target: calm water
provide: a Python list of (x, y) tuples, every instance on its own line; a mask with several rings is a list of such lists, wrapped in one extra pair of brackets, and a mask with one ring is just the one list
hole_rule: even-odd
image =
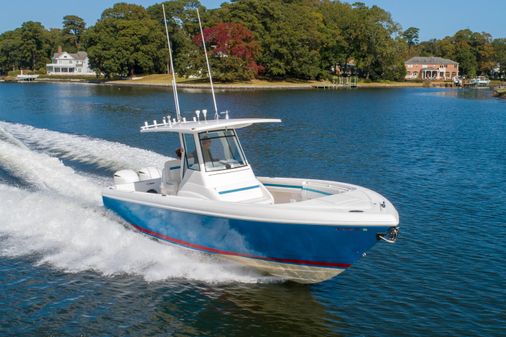
[[(141, 135), (137, 129), (146, 120), (160, 119), (171, 105), (171, 95), (163, 90), (64, 84), (0, 84), (0, 336), (41, 335), (137, 336), (141, 335), (208, 336), (316, 336), (467, 335), (500, 336), (506, 332), (506, 101), (492, 98), (489, 91), (410, 89), (334, 91), (294, 91), (218, 93), (218, 105), (236, 117), (280, 117), (284, 124), (256, 126), (239, 131), (247, 155), (257, 175), (318, 178), (356, 183), (380, 192), (393, 202), (401, 215), (401, 237), (395, 245), (380, 243), (354, 266), (333, 280), (309, 286), (280, 282), (214, 258), (166, 246), (126, 229), (122, 221), (100, 207), (100, 189), (112, 182), (111, 173), (131, 162), (137, 166), (160, 162), (176, 148), (176, 138), (169, 135)], [(188, 92), (179, 94), (183, 111), (212, 107), (208, 93)]]

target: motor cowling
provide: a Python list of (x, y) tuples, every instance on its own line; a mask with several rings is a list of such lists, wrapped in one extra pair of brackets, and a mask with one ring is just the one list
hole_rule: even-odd
[(129, 184), (134, 183), (139, 181), (139, 175), (133, 170), (125, 169), (127, 170), (121, 170), (114, 173), (114, 184), (116, 185)]
[(161, 178), (162, 174), (160, 169), (153, 167), (145, 167), (147, 168), (142, 168), (137, 171), (138, 176), (140, 181), (155, 179)]

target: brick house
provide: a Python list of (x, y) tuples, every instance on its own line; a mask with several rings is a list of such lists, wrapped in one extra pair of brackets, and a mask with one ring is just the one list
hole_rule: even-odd
[(406, 75), (405, 80), (450, 80), (459, 75), (459, 65), (457, 62), (439, 57), (413, 57), (406, 61), (405, 60)]

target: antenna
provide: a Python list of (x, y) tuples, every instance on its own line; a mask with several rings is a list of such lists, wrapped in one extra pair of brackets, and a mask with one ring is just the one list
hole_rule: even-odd
[(172, 73), (172, 83), (174, 99), (175, 104), (177, 121), (181, 121), (181, 116), (180, 112), (178, 96), (177, 91), (177, 87), (176, 83), (175, 72), (173, 64), (172, 53), (169, 35), (168, 30), (166, 15), (164, 5), (163, 3), (162, 5), (164, 22), (165, 26), (167, 40), (168, 50), (169, 48), (170, 64), (170, 70)]
[(219, 117), (218, 112), (215, 95), (214, 89), (211, 72), (210, 66), (207, 53), (203, 31), (200, 17), (198, 7), (196, 9), (202, 39), (203, 47), (205, 54), (206, 61), (211, 88), (212, 95), (213, 99), (215, 114), (215, 118), (218, 119)]

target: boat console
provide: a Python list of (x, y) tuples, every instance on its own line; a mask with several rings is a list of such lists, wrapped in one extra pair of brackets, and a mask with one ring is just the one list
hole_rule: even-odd
[(174, 132), (179, 134), (181, 150), (181, 159), (172, 159), (167, 161), (162, 170), (151, 167), (141, 169), (136, 172), (132, 170), (122, 170), (115, 173), (115, 185), (119, 190), (143, 192), (224, 201), (249, 203), (274, 204), (274, 199), (270, 192), (255, 176), (245, 156), (235, 130), (255, 123), (280, 122), (280, 119), (231, 119), (195, 121), (190, 122), (171, 120), (169, 116), (160, 123), (146, 124), (141, 128), (141, 132)]

